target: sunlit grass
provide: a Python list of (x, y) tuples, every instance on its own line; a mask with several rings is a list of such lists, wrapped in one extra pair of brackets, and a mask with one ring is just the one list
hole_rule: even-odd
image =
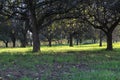
[[(32, 53), (32, 47), (20, 48), (0, 48), (0, 77), (2, 77), (6, 79), (7, 80), (49, 80), (120, 80), (120, 66), (120, 43), (113, 43), (114, 49), (113, 51), (107, 51), (105, 50), (106, 46), (106, 42), (105, 44), (104, 42), (103, 47), (99, 47), (99, 44), (92, 44), (80, 45), (72, 47), (65, 45), (59, 46), (61, 45), (50, 47), (46, 46), (42, 46), (41, 48), (41, 52), (36, 53)], [(20, 71), (21, 73), (18, 72)]]
[(76, 45), (73, 47), (65, 46), (61, 46), (55, 47), (57, 46), (53, 47), (45, 47), (41, 49), (43, 52), (50, 52), (48, 51), (53, 52), (68, 52), (77, 51), (75, 52), (80, 51), (87, 51), (98, 50), (106, 48), (104, 47), (106, 46), (101, 47), (100, 48), (98, 44), (91, 44), (89, 45), (82, 45), (76, 46)]
[[(55, 46), (51, 47), (45, 46), (41, 46), (41, 52), (44, 53), (51, 53), (52, 54), (57, 53), (68, 52), (72, 52), (77, 51), (75, 52), (84, 51), (92, 51), (96, 50), (94, 51), (99, 50), (103, 50), (104, 49), (105, 51), (106, 46), (106, 42), (105, 44), (104, 42), (102, 47), (99, 47), (99, 44), (94, 44), (80, 45), (76, 46), (78, 45), (74, 45), (74, 47), (70, 47), (66, 45), (62, 46), (63, 45), (59, 46)], [(0, 48), (0, 53), (6, 52), (13, 53), (11, 54), (16, 53), (24, 53), (25, 54), (29, 52), (32, 52), (32, 47), (28, 47), (24, 48)], [(114, 49), (118, 49), (119, 51), (120, 46), (120, 42), (118, 43), (114, 43), (113, 45)]]
[(0, 53), (7, 53), (7, 52), (12, 54), (17, 53), (21, 53), (26, 54), (24, 53), (32, 51), (32, 47), (27, 47), (25, 48), (0, 48)]

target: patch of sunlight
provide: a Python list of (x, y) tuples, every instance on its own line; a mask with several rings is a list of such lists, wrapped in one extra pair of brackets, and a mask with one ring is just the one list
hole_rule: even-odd
[(120, 48), (120, 42), (116, 42), (118, 43), (113, 43), (114, 48)]
[(67, 46), (63, 46), (49, 47), (45, 47), (41, 49), (43, 52), (56, 52), (54, 53), (59, 52), (63, 52), (76, 51), (87, 51), (98, 50), (106, 48), (104, 47), (106, 46), (101, 47), (100, 48), (98, 44), (90, 44), (88, 45), (82, 45), (71, 47)]
[[(101, 47), (100, 48), (98, 43), (96, 44), (92, 44), (78, 45), (79, 46), (74, 45), (74, 47), (64, 46), (52, 46), (54, 47), (42, 46), (41, 49), (42, 53), (51, 53), (49, 54), (59, 53), (59, 52), (61, 53), (64, 52), (62, 53), (66, 52), (70, 52), (74, 51), (72, 52), (76, 51), (74, 52), (81, 51), (90, 51), (101, 50), (106, 48), (106, 43), (103, 43), (103, 46)], [(32, 51), (32, 47), (27, 47), (25, 48), (0, 48), (0, 53), (14, 53), (12, 54), (17, 53), (27, 54), (27, 53)], [(120, 42), (116, 43), (113, 43), (114, 48), (119, 49), (120, 47)]]
[(3, 52), (8, 53), (21, 53), (30, 52), (32, 50), (31, 47), (28, 47), (24, 48), (0, 48), (0, 53), (5, 53)]

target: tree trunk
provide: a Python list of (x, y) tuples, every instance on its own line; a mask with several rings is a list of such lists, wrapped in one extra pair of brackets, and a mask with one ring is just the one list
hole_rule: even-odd
[(67, 40), (67, 44), (69, 44), (70, 40), (68, 38)]
[(26, 41), (24, 41), (21, 43), (21, 47), (26, 47), (26, 43), (27, 45)]
[(70, 45), (68, 46), (73, 47), (73, 35), (71, 34), (69, 35), (70, 39)]
[(6, 49), (8, 46), (8, 42), (5, 42)]
[(27, 37), (27, 31), (28, 31), (30, 26), (29, 25), (29, 20), (27, 20), (29, 19), (25, 20), (25, 23), (24, 28), (22, 32), (23, 38), (21, 41), (21, 47), (26, 47), (27, 44), (28, 46)]
[(16, 39), (14, 35), (13, 36), (12, 40), (13, 46), (14, 47), (16, 47)]
[(36, 30), (36, 33), (34, 30), (33, 33), (33, 52), (37, 52), (40, 51), (40, 44), (39, 37), (39, 33), (38, 32), (40, 32)]
[(80, 44), (82, 44), (82, 39), (80, 39)]
[(100, 38), (99, 46), (102, 47), (102, 38)]
[(99, 46), (102, 47), (102, 31), (100, 31), (100, 36), (99, 34), (100, 41), (99, 42)]
[(77, 37), (76, 41), (76, 45), (79, 45), (79, 39)]
[(16, 47), (16, 40), (13, 40), (13, 47)]
[(51, 39), (48, 39), (49, 45), (50, 48), (52, 45), (52, 43)]
[(40, 47), (39, 34), (39, 30), (36, 16), (34, 2), (33, 4), (33, 0), (31, 1), (28, 0), (29, 7), (30, 11), (30, 18), (32, 30), (33, 40), (33, 52), (37, 52), (40, 51)]
[(13, 33), (11, 34), (11, 38), (13, 46), (14, 47), (16, 47), (16, 38), (15, 34), (17, 33)]
[(111, 50), (109, 51), (113, 50), (112, 39), (112, 32), (108, 32), (107, 35), (107, 49), (105, 50)]
[(21, 40), (21, 47), (26, 47), (27, 41), (27, 39), (26, 34), (28, 33), (23, 33), (23, 40)]
[(96, 41), (96, 38), (93, 38), (93, 42), (95, 45)]

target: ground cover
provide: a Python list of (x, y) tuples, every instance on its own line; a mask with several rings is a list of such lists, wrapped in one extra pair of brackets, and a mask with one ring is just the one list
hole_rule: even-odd
[(32, 48), (31, 47), (23, 48), (0, 48), (0, 77), (4, 79), (2, 80), (120, 80), (120, 43), (115, 43), (114, 46), (115, 49), (112, 51), (106, 51), (105, 48), (105, 43), (103, 47), (99, 47), (98, 44), (93, 44), (81, 45), (72, 47), (64, 46), (56, 46), (50, 47), (44, 46), (43, 45), (41, 51), (43, 52), (33, 53), (31, 52)]

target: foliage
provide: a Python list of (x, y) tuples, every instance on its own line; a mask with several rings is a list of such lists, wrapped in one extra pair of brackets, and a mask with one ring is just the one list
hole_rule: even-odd
[[(39, 31), (42, 31), (42, 29), (51, 25), (54, 21), (59, 20), (68, 19), (72, 19), (67, 21), (65, 21), (65, 25), (68, 23), (70, 23), (70, 25), (68, 25), (73, 27), (62, 28), (63, 30), (59, 30), (62, 32), (65, 29), (68, 29), (68, 32), (73, 34), (77, 32), (78, 33), (79, 33), (79, 29), (81, 29), (79, 26), (75, 25), (74, 25), (75, 20), (78, 19), (77, 24), (79, 23), (81, 24), (84, 22), (85, 25), (89, 23), (90, 27), (91, 25), (95, 28), (100, 29), (106, 34), (107, 38), (107, 48), (108, 50), (112, 50), (113, 49), (112, 44), (112, 33), (115, 28), (116, 28), (120, 21), (119, 8), (119, 0), (114, 0), (116, 1), (110, 0), (88, 0), (84, 1), (80, 0), (44, 0), (30, 0), (0, 0), (0, 22), (3, 17), (7, 20), (8, 19), (16, 20), (14, 22), (15, 24), (17, 20), (21, 20), (17, 23), (20, 23), (20, 25), (22, 21), (27, 21), (28, 19), (28, 23), (26, 24), (30, 25), (29, 28), (26, 25), (24, 30), (22, 27), (22, 34), (18, 35), (20, 36), (21, 35), (24, 37), (20, 38), (22, 37), (19, 38), (23, 46), (25, 46), (26, 42), (27, 42), (25, 37), (26, 37), (27, 30), (29, 30), (32, 32), (33, 36), (33, 51), (37, 52), (38, 51), (40, 50)], [(14, 33), (12, 36), (13, 38), (11, 39), (14, 44), (13, 46), (15, 47), (15, 42), (16, 38)], [(51, 34), (51, 38), (55, 35), (50, 33), (53, 31), (46, 31), (46, 32)], [(70, 44), (72, 41), (72, 39), (71, 35), (69, 35), (71, 39), (70, 40)], [(91, 36), (95, 39), (97, 37), (93, 36)], [(1, 21), (4, 22), (5, 20)], [(48, 41), (50, 42), (51, 39)], [(24, 24), (23, 22), (22, 24)], [(26, 29), (27, 28), (29, 29)], [(81, 35), (81, 32), (80, 33)], [(78, 34), (77, 35), (78, 37)]]

